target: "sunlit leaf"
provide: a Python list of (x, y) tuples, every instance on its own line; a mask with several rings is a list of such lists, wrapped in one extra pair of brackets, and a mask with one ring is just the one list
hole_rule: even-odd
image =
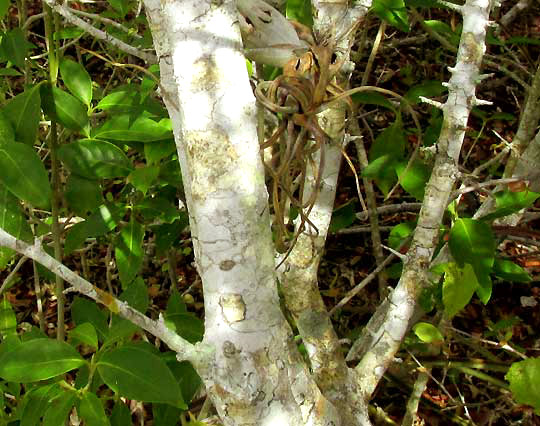
[(47, 338), (36, 339), (24, 342), (13, 350), (3, 355), (0, 359), (0, 377), (9, 381), (16, 381), (24, 383), (48, 379), (82, 366), (85, 362), (74, 348), (70, 345), (64, 342)]
[(511, 390), (514, 398), (518, 403), (530, 405), (534, 408), (536, 414), (540, 416), (540, 388), (537, 383), (540, 383), (540, 358), (530, 358), (522, 361), (513, 363), (505, 377), (509, 381)]
[(144, 229), (142, 225), (138, 223), (132, 214), (129, 224), (121, 230), (116, 240), (115, 249), (115, 257), (119, 273), (119, 277), (123, 287), (126, 288), (134, 279), (142, 265), (143, 255), (143, 249)]
[(432, 324), (424, 322), (421, 322), (416, 324), (413, 328), (414, 333), (416, 334), (419, 339), (426, 343), (432, 343), (441, 342), (445, 339), (439, 329)]
[(86, 105), (89, 107), (92, 99), (92, 82), (90, 76), (86, 70), (80, 63), (67, 59), (63, 59), (60, 64), (60, 73), (65, 85), (71, 92), (74, 95)]

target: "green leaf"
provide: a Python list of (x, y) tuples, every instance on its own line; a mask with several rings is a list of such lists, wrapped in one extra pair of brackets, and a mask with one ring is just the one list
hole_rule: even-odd
[(75, 403), (77, 396), (76, 392), (70, 391), (64, 391), (51, 400), (49, 402), (46, 410), (44, 414), (42, 425), (45, 426), (64, 426), (69, 414)]
[(19, 28), (16, 28), (3, 34), (0, 44), (0, 51), (4, 59), (12, 63), (20, 68), (24, 68), (25, 58), (27, 57), (28, 51), (31, 45), (25, 38), (23, 31)]
[(96, 107), (96, 109), (129, 112), (137, 111), (140, 109), (141, 99), (141, 94), (137, 91), (133, 89), (124, 89), (122, 90), (118, 90), (108, 95), (101, 100)]
[(288, 0), (286, 3), (286, 17), (293, 20), (297, 21), (309, 27), (312, 27), (313, 23), (312, 11), (311, 6), (311, 0)]
[(40, 85), (37, 85), (10, 99), (4, 107), (2, 111), (10, 121), (15, 131), (16, 140), (32, 146), (36, 139), (40, 120), (41, 110)]
[(129, 409), (126, 404), (121, 401), (117, 401), (112, 411), (110, 418), (111, 426), (132, 426), (131, 414)]
[(7, 76), (14, 77), (22, 75), (22, 74), (15, 69), (13, 68), (0, 68), (0, 76)]
[(65, 27), (67, 28), (63, 28), (59, 31), (54, 32), (53, 37), (54, 40), (65, 40), (74, 39), (79, 37), (85, 33), (86, 32), (82, 29), (78, 27)]
[(89, 107), (92, 100), (92, 83), (91, 78), (87, 71), (80, 63), (67, 59), (63, 59), (60, 64), (60, 71), (62, 79), (67, 88), (82, 102)]
[(97, 363), (98, 370), (105, 383), (118, 394), (127, 398), (147, 402), (167, 403), (183, 409), (187, 408), (183, 400), (178, 383), (165, 363), (161, 358), (143, 349), (131, 346), (117, 348), (105, 353)]
[(11, 123), (4, 113), (0, 109), (0, 145), (4, 143), (13, 142), (15, 141), (15, 133)]
[(157, 122), (148, 117), (143, 116), (139, 117), (132, 123), (129, 115), (118, 115), (105, 122), (96, 132), (94, 136), (95, 138), (129, 142), (150, 142), (172, 138), (172, 131), (168, 121), (163, 121)]
[(89, 125), (87, 110), (80, 100), (59, 88), (48, 84), (43, 84), (41, 87), (42, 106), (45, 113), (51, 118), (55, 120), (63, 126), (71, 130), (77, 131), (81, 131), (88, 135), (88, 123)]
[(39, 420), (43, 415), (44, 411), (46, 410), (50, 400), (63, 391), (58, 384), (54, 383), (31, 389), (24, 395), (20, 426), (35, 426), (41, 423)]
[[(17, 238), (27, 242), (31, 242), (33, 237), (31, 229), (28, 223), (17, 199), (4, 185), (0, 184), (0, 228)], [(0, 270), (2, 270), (8, 263), (15, 252), (9, 248), (0, 247)]]
[(82, 366), (85, 362), (79, 354), (72, 346), (67, 343), (47, 338), (36, 339), (21, 343), (17, 348), (3, 355), (0, 359), (0, 376), (5, 380), (22, 382), (24, 383), (48, 379), (62, 374), (66, 372)]
[[(127, 302), (129, 306), (144, 314), (147, 310), (149, 305), (149, 299), (147, 287), (143, 279), (138, 276), (119, 297), (120, 300)], [(140, 328), (127, 319), (122, 318), (117, 315), (112, 315), (111, 325), (108, 336), (104, 343), (106, 345), (110, 345), (123, 339), (131, 337), (135, 333), (140, 330)]]
[(380, 19), (385, 21), (396, 28), (404, 32), (409, 32), (409, 26), (407, 12), (403, 0), (373, 0), (371, 9)]
[(369, 152), (369, 165), (363, 173), (364, 176), (371, 176), (374, 167), (377, 173), (375, 179), (377, 185), (386, 195), (396, 181), (397, 177), (393, 166), (404, 158), (406, 139), (404, 130), (400, 118), (397, 121), (385, 129), (376, 139), (372, 145)]
[(107, 337), (109, 330), (107, 321), (108, 315), (101, 309), (97, 306), (95, 302), (76, 296), (71, 307), (71, 312), (72, 318), (76, 325), (81, 325), (86, 323), (90, 323), (96, 329), (99, 340), (102, 341)]
[(388, 242), (389, 246), (395, 250), (397, 250), (403, 241), (407, 238), (413, 233), (416, 226), (416, 222), (411, 221), (407, 221), (394, 226), (390, 232)]
[(176, 332), (176, 333), (192, 343), (198, 342), (202, 340), (204, 333), (204, 325), (202, 321), (194, 315), (190, 313), (177, 313), (173, 314), (165, 315), (165, 323), (168, 328)]
[(527, 283), (532, 281), (532, 279), (525, 269), (513, 262), (509, 260), (501, 259), (496, 258), (494, 262), (493, 269), (493, 273), (498, 277), (510, 282), (516, 282)]
[(97, 350), (98, 346), (98, 339), (96, 330), (94, 326), (89, 322), (80, 324), (73, 329), (69, 331), (69, 335), (70, 339), (75, 341), (75, 344), (79, 342), (87, 345)]
[(59, 157), (72, 173), (90, 179), (94, 179), (124, 177), (128, 175), (132, 168), (131, 162), (121, 149), (109, 142), (92, 139), (84, 139), (62, 146), (58, 152)]
[(16, 196), (20, 199), (28, 202), (37, 207), (48, 207), (51, 195), (51, 190), (49, 184), (48, 175), (46, 170), (38, 155), (31, 146), (20, 143), (12, 143), (8, 144), (0, 145), (0, 174), (0, 182), (4, 185)]
[(8, 336), (17, 336), (17, 319), (9, 301), (5, 295), (0, 304), (0, 335), (2, 335), (2, 339), (4, 339)]
[(6, 296), (0, 301), (0, 334), (4, 340), (8, 336), (15, 336), (17, 335), (16, 331), (17, 323), (15, 314)]
[(86, 238), (102, 236), (113, 230), (124, 213), (124, 206), (104, 204), (91, 214), (86, 221), (77, 223), (69, 229), (66, 238), (64, 250), (66, 255), (71, 253), (74, 250), (82, 246)]
[(443, 284), (443, 292), (442, 299), (447, 317), (451, 318), (464, 308), (470, 301), (479, 284), (471, 264), (465, 264), (462, 268), (452, 262), (444, 266), (445, 272)]
[(174, 205), (172, 201), (158, 195), (156, 196), (147, 197), (141, 201), (136, 206), (137, 210), (141, 213), (145, 220), (151, 221), (155, 221), (158, 219), (163, 222), (170, 223), (181, 217), (180, 211), (176, 205)]
[(375, 105), (383, 107), (392, 111), (395, 113), (396, 109), (394, 105), (383, 95), (377, 92), (361, 92), (359, 93), (354, 93), (351, 97), (352, 101), (360, 104)]
[(165, 316), (168, 316), (176, 314), (183, 314), (187, 313), (187, 309), (185, 303), (182, 298), (176, 287), (173, 287), (170, 293), (169, 299), (167, 303), (166, 311)]
[(418, 338), (424, 342), (429, 343), (441, 342), (445, 339), (442, 334), (438, 328), (433, 325), (429, 323), (424, 322), (420, 322), (415, 325), (413, 329)]
[(431, 171), (429, 167), (419, 160), (415, 160), (407, 169), (407, 163), (401, 162), (396, 165), (396, 170), (402, 187), (410, 194), (418, 200), (422, 202), (424, 195), (424, 191), (430, 176)]
[(190, 402), (195, 396), (202, 385), (202, 380), (199, 376), (196, 371), (190, 363), (186, 361), (178, 362), (173, 352), (173, 360), (167, 362), (168, 365), (180, 386), (184, 401)]
[(421, 83), (410, 88), (407, 92), (404, 97), (407, 100), (412, 104), (417, 104), (421, 102), (420, 97), (421, 96), (428, 98), (437, 97), (448, 91), (448, 90), (440, 81), (430, 80), (426, 80)]
[(491, 213), (483, 217), (482, 220), (489, 221), (502, 217), (516, 213), (523, 209), (530, 207), (540, 196), (540, 194), (538, 193), (528, 191), (514, 192), (507, 190), (496, 192), (494, 195), (496, 203), (496, 209)]
[(495, 240), (490, 226), (481, 221), (470, 219), (458, 219), (454, 224), (449, 235), (449, 247), (452, 255), (459, 265), (462, 266), (466, 263), (471, 264), (480, 285), (476, 291), (484, 304), (490, 299), (492, 284), (489, 276), (493, 266), (495, 255)]
[(152, 226), (152, 230), (156, 238), (155, 242), (156, 244), (156, 249), (158, 254), (165, 254), (167, 250), (173, 246), (181, 237), (181, 234), (188, 224), (187, 213), (184, 211), (180, 211), (180, 220), (177, 220), (170, 224), (168, 223)]
[(84, 178), (71, 173), (67, 180), (65, 192), (65, 198), (71, 209), (79, 216), (85, 216), (88, 212), (93, 211), (103, 204), (104, 201), (102, 193), (102, 188), (100, 182), (95, 180)]
[(540, 358), (530, 358), (523, 361), (513, 363), (505, 376), (506, 380), (508, 380), (510, 384), (510, 389), (514, 398), (518, 403), (530, 405), (534, 408), (536, 414), (540, 416), (540, 388), (537, 383), (540, 383)]
[(356, 219), (356, 211), (353, 202), (349, 202), (344, 205), (339, 207), (333, 212), (329, 228), (329, 232), (332, 233), (336, 232), (341, 229), (347, 228), (349, 226), (353, 224)]
[(145, 195), (150, 187), (155, 183), (158, 177), (159, 173), (159, 166), (147, 166), (145, 167), (137, 168), (133, 170), (127, 178), (127, 182), (132, 184), (136, 189), (140, 191)]
[(453, 31), (449, 25), (444, 22), (437, 20), (425, 20), (424, 23), (428, 28), (438, 33), (443, 37), (448, 40), (451, 44), (457, 47), (459, 44), (460, 38), (460, 34)]
[(0, 19), (2, 19), (5, 15), (6, 14), (10, 4), (10, 0), (0, 0)]
[(134, 215), (132, 215), (129, 224), (121, 230), (116, 240), (115, 249), (115, 257), (119, 273), (119, 277), (123, 287), (127, 287), (134, 279), (142, 265), (143, 255), (143, 251), (144, 227), (136, 221)]
[(78, 412), (83, 421), (84, 420), (86, 425), (91, 426), (109, 426), (110, 424), (108, 417), (106, 415), (103, 405), (101, 401), (95, 393), (87, 392), (83, 394), (78, 411)]
[[(165, 404), (161, 404), (154, 403), (152, 406), (152, 413), (154, 421), (154, 426), (170, 426), (178, 424), (182, 410), (177, 407)], [(190, 422), (186, 426), (192, 426)]]
[(174, 139), (169, 139), (165, 140), (157, 141), (150, 143), (144, 144), (144, 152), (146, 160), (148, 164), (154, 164), (158, 163), (161, 159), (165, 158), (176, 152), (176, 147)]

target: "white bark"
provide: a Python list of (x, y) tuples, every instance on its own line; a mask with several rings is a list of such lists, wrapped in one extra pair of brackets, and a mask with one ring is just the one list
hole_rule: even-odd
[(479, 103), (475, 95), (476, 83), (482, 78), (479, 71), (485, 48), (485, 36), (491, 5), (489, 0), (468, 0), (465, 4), (459, 8), (463, 16), (463, 29), (458, 52), (456, 66), (450, 69), (452, 76), (448, 84), (449, 93), (447, 101), (443, 106), (444, 118), (443, 125), (437, 147), (437, 156), (430, 180), (426, 188), (423, 204), (411, 246), (408, 252), (400, 281), (389, 297), (389, 303), (381, 324), (377, 326), (369, 337), (371, 343), (356, 369), (360, 375), (365, 392), (370, 396), (391, 362), (408, 330), (409, 322), (413, 315), (421, 292), (429, 284), (428, 271), (438, 238), (439, 227), (458, 172), (457, 166), (470, 110)]
[(175, 122), (175, 135), (185, 184), (189, 187), (186, 192), (197, 265), (203, 283), (205, 306), (205, 331), (204, 342), (215, 347), (215, 358), (204, 368), (197, 369), (225, 425), (319, 425), (340, 424), (339, 414), (323, 397), (310, 377), (291, 340), (290, 331), (280, 311), (274, 271), (274, 254), (269, 224), (267, 196), (255, 124), (255, 101), (248, 79), (237, 23), (237, 13), (233, 2), (192, 1), (163, 2), (158, 11), (156, 2), (146, 2), (151, 17), (153, 34), (159, 44), (162, 84), (178, 108), (171, 117)]

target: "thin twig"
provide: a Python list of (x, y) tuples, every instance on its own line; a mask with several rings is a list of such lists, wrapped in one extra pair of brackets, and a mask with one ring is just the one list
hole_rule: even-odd
[(6, 278), (0, 288), (0, 296), (6, 289), (11, 283), (11, 282), (14, 278), (16, 274), (23, 265), (28, 259), (28, 257), (24, 256), (22, 256), (17, 263), (13, 269)]

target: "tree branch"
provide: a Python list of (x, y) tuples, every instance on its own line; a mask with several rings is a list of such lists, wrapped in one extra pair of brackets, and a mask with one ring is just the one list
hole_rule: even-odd
[(171, 330), (166, 326), (162, 317), (158, 320), (153, 320), (131, 307), (126, 303), (117, 299), (111, 294), (96, 287), (56, 260), (42, 249), (39, 239), (32, 245), (14, 237), (0, 228), (0, 246), (7, 247), (23, 255), (36, 261), (72, 285), (67, 291), (76, 291), (104, 305), (111, 311), (130, 321), (161, 340), (176, 352), (178, 360), (188, 360), (196, 367), (205, 363), (211, 353), (210, 345), (200, 343), (193, 345)]

